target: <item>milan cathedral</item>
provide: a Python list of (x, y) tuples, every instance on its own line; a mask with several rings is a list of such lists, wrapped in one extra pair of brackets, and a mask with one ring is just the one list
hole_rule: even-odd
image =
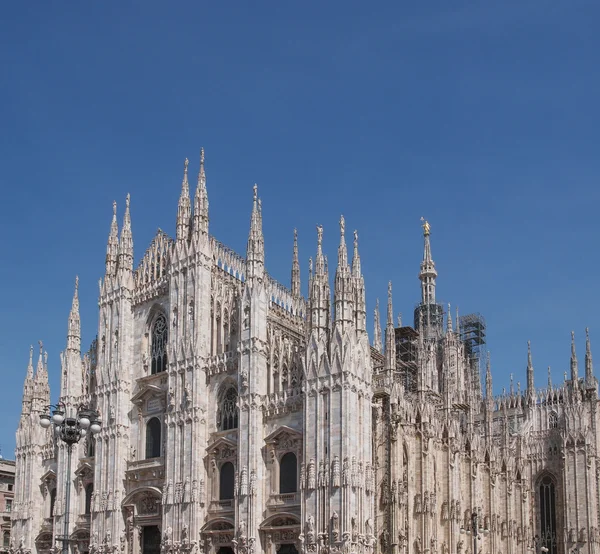
[(297, 238), (294, 234), (290, 288), (278, 283), (266, 272), (261, 200), (254, 185), (248, 242), (244, 258), (209, 234), (209, 207), (203, 153), (192, 201), (186, 160), (177, 213), (175, 239), (159, 230), (135, 269), (129, 195), (120, 230), (115, 202), (107, 247), (105, 274), (100, 282), (98, 335), (88, 352), (82, 352), (77, 283), (68, 322), (66, 348), (61, 356), (60, 400), (71, 410), (84, 403), (101, 414), (102, 431), (75, 444), (71, 472), (66, 466), (66, 446), (39, 423), (50, 402), (47, 356), (41, 344), (35, 372), (32, 346), (26, 373), (17, 442), (11, 552), (44, 554), (59, 552), (66, 514), (66, 480), (70, 480), (69, 547), (72, 554), (255, 554), (351, 554), (503, 554), (600, 552), (599, 525), (598, 396), (587, 329), (582, 373), (572, 335), (569, 371), (563, 382), (536, 389), (531, 349), (524, 353), (525, 381), (494, 397), (485, 321), (479, 314), (458, 315), (436, 300), (437, 270), (432, 256), (430, 224), (423, 222), (424, 253), (420, 266), (420, 294), (412, 326), (394, 320), (391, 282), (387, 292), (387, 319), (383, 333), (377, 303), (372, 341), (367, 334), (367, 313), (357, 231), (353, 235), (353, 255), (349, 261), (344, 218), (340, 220), (338, 255), (333, 280), (323, 250), (324, 230), (317, 226), (316, 255), (309, 261), (307, 298), (302, 296)]

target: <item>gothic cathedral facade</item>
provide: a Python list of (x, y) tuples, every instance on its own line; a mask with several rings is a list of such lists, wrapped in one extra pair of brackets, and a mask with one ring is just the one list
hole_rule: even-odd
[(67, 346), (61, 357), (60, 400), (71, 410), (84, 403), (102, 414), (102, 432), (76, 444), (71, 472), (67, 475), (65, 445), (38, 423), (50, 400), (47, 359), (41, 345), (35, 373), (32, 347), (25, 380), (21, 418), (17, 432), (16, 479), (11, 552), (44, 554), (58, 551), (66, 514), (66, 479), (71, 479), (69, 541), (72, 554), (197, 554), (335, 554), (503, 554), (600, 552), (597, 386), (588, 335), (582, 377), (572, 338), (570, 372), (563, 383), (536, 389), (530, 350), (525, 384), (493, 397), (489, 355), (485, 356), (485, 321), (477, 316), (455, 317), (435, 300), (437, 271), (432, 258), (429, 223), (423, 223), (424, 254), (420, 269), (421, 295), (412, 326), (394, 322), (391, 283), (388, 290), (386, 327), (382, 334), (377, 305), (372, 342), (367, 335), (365, 291), (356, 231), (350, 262), (343, 217), (332, 293), (327, 259), (323, 252), (323, 228), (317, 227), (317, 256), (310, 260), (307, 299), (301, 293), (297, 239), (294, 243), (290, 289), (275, 281), (266, 271), (261, 202), (255, 185), (246, 255), (242, 257), (210, 235), (203, 151), (192, 203), (186, 159), (174, 240), (160, 229), (135, 270), (128, 195), (120, 235), (115, 203), (108, 241), (105, 274), (100, 282), (98, 335), (90, 349), (82, 354), (77, 285), (68, 322)]

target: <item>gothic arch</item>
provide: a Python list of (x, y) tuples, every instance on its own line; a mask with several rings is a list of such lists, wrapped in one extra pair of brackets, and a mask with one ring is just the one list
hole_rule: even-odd
[(146, 493), (155, 496), (160, 499), (162, 494), (160, 489), (156, 487), (148, 486), (144, 486), (135, 489), (126, 496), (121, 503), (122, 507), (124, 507), (128, 505), (132, 505), (135, 501), (137, 496)]
[(535, 481), (535, 520), (536, 534), (541, 538), (541, 546), (548, 548), (548, 554), (557, 554), (559, 545), (562, 543), (562, 532), (563, 524), (558, 515), (562, 513), (559, 481), (554, 473), (544, 468), (536, 477)]
[(237, 386), (230, 380), (226, 380), (219, 389), (217, 398), (216, 422), (218, 431), (223, 431), (238, 429), (239, 416), (238, 395)]

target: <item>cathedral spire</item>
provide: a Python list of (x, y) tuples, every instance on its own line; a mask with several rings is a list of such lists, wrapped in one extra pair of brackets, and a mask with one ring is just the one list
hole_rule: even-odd
[(395, 332), (393, 318), (392, 291), (392, 283), (391, 280), (388, 284), (388, 295), (387, 314), (386, 337), (385, 336), (386, 344), (385, 350), (386, 362), (386, 369), (392, 370), (396, 368), (396, 355)]
[(196, 238), (202, 235), (208, 235), (209, 217), (209, 207), (207, 190), (206, 185), (206, 178), (204, 164), (204, 148), (202, 148), (200, 155), (200, 166), (195, 194), (194, 205), (194, 234)]
[(81, 329), (79, 309), (78, 287), (79, 281), (78, 275), (76, 276), (75, 283), (75, 288), (73, 297), (71, 310), (69, 315), (68, 324), (67, 350), (72, 350), (78, 353), (80, 352), (81, 342)]
[(490, 354), (488, 351), (487, 355), (486, 368), (486, 395), (488, 402), (493, 401), (493, 388), (491, 368)]
[[(320, 333), (330, 329), (330, 304), (331, 300), (330, 295), (329, 278), (326, 261), (322, 250), (323, 226), (317, 226), (317, 252), (315, 261), (314, 272), (311, 277), (309, 295), (310, 315), (311, 329), (316, 330)], [(312, 260), (308, 271), (311, 272), (312, 264)]]
[(354, 237), (352, 267), (352, 272), (354, 277), (357, 278), (362, 275), (361, 266), (361, 262), (358, 247), (358, 233), (356, 229), (354, 232)]
[(448, 335), (453, 333), (452, 319), (451, 311), (451, 307), (450, 303), (448, 303), (447, 322), (447, 331)]
[(551, 368), (552, 367), (548, 366), (547, 371), (547, 381), (548, 389), (551, 390), (552, 390), (552, 383)]
[(572, 330), (571, 335), (571, 357), (570, 362), (571, 376), (571, 380), (574, 387), (576, 387), (578, 383), (578, 364), (575, 347), (575, 340), (574, 333)]
[(534, 392), (534, 370), (532, 362), (531, 344), (528, 340), (527, 347), (528, 351), (527, 358), (527, 390), (528, 396), (532, 397)]
[(133, 242), (131, 226), (130, 211), (130, 194), (127, 194), (126, 199), (126, 205), (119, 245), (119, 254), (118, 259), (119, 271), (133, 271)]
[(374, 333), (373, 348), (378, 352), (382, 353), (383, 349), (382, 340), (382, 334), (380, 321), (379, 300), (378, 298), (376, 301), (376, 306), (374, 312)]
[(257, 185), (255, 184), (253, 188), (253, 205), (251, 217), (251, 223), (247, 247), (247, 258), (248, 278), (252, 280), (262, 281), (264, 274), (264, 239), (262, 229), (262, 220), (261, 205), (258, 198)]
[(105, 261), (106, 270), (105, 272), (107, 276), (116, 274), (119, 246), (117, 215), (117, 205), (116, 201), (113, 201), (113, 215), (110, 230), (107, 246), (106, 263)]
[(456, 310), (456, 332), (459, 337), (460, 337), (460, 327), (459, 310), (457, 305)]
[(430, 225), (424, 218), (420, 218), (423, 222), (424, 249), (423, 260), (420, 267), (419, 279), (421, 280), (422, 298), (421, 300), (423, 305), (435, 304), (435, 293), (437, 272), (435, 268), (435, 264), (432, 259), (430, 240)]
[(188, 178), (188, 170), (189, 160), (186, 158), (184, 162), (184, 173), (182, 183), (180, 196), (178, 204), (178, 208), (176, 226), (176, 238), (178, 242), (187, 241), (189, 237), (191, 214), (191, 206), (189, 185)]
[(293, 258), (292, 264), (291, 279), (291, 291), (293, 296), (297, 298), (300, 297), (300, 268), (298, 250), (298, 241), (297, 230), (294, 228)]
[(586, 343), (585, 366), (585, 378), (587, 386), (595, 386), (593, 370), (593, 366), (591, 348), (589, 333), (589, 329), (586, 327)]
[(29, 414), (31, 409), (31, 403), (33, 394), (34, 380), (33, 357), (33, 347), (31, 344), (30, 349), (29, 362), (27, 368), (26, 377), (24, 382), (22, 404), (22, 414)]
[(354, 295), (353, 284), (349, 266), (345, 236), (345, 220), (342, 214), (339, 222), (340, 228), (340, 243), (338, 249), (338, 262), (335, 275), (334, 303), (335, 307), (335, 322), (344, 325), (351, 324), (354, 320)]

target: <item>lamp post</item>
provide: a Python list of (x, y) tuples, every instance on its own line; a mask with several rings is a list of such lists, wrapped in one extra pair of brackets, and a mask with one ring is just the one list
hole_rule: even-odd
[(67, 409), (64, 403), (60, 402), (56, 405), (50, 405), (46, 407), (47, 413), (40, 415), (40, 425), (46, 429), (54, 425), (55, 436), (63, 441), (67, 446), (66, 494), (65, 505), (65, 513), (63, 537), (58, 539), (63, 543), (62, 554), (68, 554), (69, 532), (70, 495), (71, 477), (71, 469), (72, 447), (88, 434), (88, 430), (94, 435), (101, 431), (101, 422), (97, 412), (83, 405), (78, 407), (74, 416), (66, 416)]
[(477, 554), (477, 539), (483, 535), (488, 533), (489, 529), (483, 527), (482, 521), (479, 521), (477, 510), (473, 509), (471, 516), (470, 527), (461, 527), (460, 531), (463, 533), (472, 534), (473, 538), (473, 554)]

